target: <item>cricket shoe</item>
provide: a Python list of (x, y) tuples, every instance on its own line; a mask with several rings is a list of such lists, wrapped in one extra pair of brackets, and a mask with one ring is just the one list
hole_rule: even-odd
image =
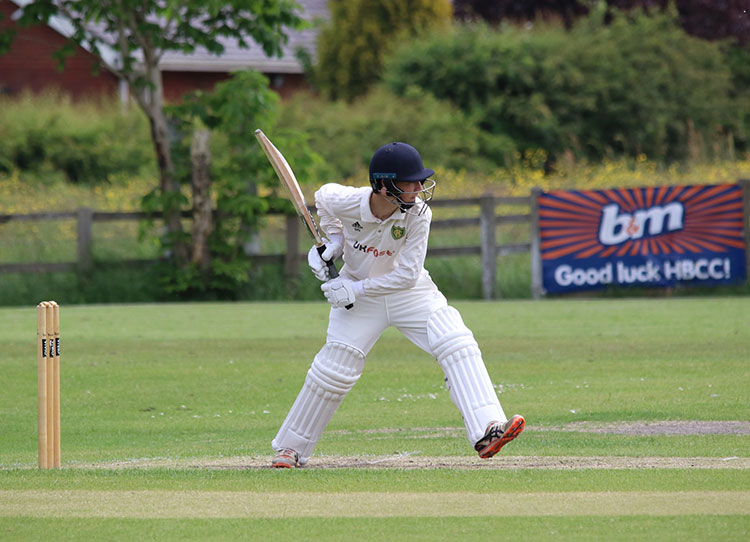
[(288, 448), (278, 451), (272, 460), (271, 467), (274, 468), (295, 468), (299, 466), (298, 460), (299, 458), (298, 454), (295, 450)]
[(525, 421), (523, 417), (519, 415), (515, 415), (503, 424), (496, 421), (489, 424), (484, 436), (475, 445), (475, 449), (478, 453), (480, 458), (491, 458), (500, 451), (502, 447), (520, 435), (525, 426)]

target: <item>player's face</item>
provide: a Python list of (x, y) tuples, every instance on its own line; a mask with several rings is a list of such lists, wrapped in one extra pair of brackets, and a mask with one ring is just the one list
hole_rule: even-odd
[(417, 197), (419, 193), (422, 189), (422, 182), (418, 181), (397, 181), (393, 184), (398, 188), (404, 192), (399, 196), (403, 201), (407, 203), (411, 203), (415, 202)]

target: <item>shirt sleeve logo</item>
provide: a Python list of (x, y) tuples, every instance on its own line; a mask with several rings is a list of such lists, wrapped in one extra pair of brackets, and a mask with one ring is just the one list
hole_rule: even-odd
[(405, 227), (399, 227), (394, 225), (391, 229), (391, 234), (393, 239), (395, 240), (399, 240), (403, 238), (405, 234)]

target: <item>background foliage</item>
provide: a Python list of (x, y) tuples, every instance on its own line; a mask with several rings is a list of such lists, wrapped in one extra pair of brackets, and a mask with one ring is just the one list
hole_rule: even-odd
[(394, 40), (411, 36), (432, 27), (444, 28), (451, 22), (452, 8), (449, 0), (383, 0), (376, 2), (365, 0), (331, 0), (327, 3), (331, 16), (330, 22), (321, 30), (317, 48), (318, 60), (314, 75), (316, 83), (326, 96), (333, 99), (344, 99), (349, 101), (365, 93), (369, 87), (379, 79), (384, 56), (390, 49)]
[(404, 94), (415, 85), (442, 100), (448, 100), (477, 121), (483, 130), (512, 139), (520, 152), (536, 148), (545, 149), (553, 160), (569, 150), (579, 157), (599, 159), (606, 156), (646, 154), (663, 161), (682, 159), (695, 155), (700, 141), (720, 142), (729, 132), (744, 140), (745, 127), (735, 121), (729, 68), (718, 46), (686, 35), (668, 15), (617, 15), (610, 24), (604, 24), (603, 13), (595, 13), (577, 23), (570, 32), (558, 27), (536, 27), (530, 31), (516, 26), (494, 30), (481, 25), (462, 26), (449, 36), (435, 33), (404, 46), (391, 57), (384, 76), (395, 93)]
[(152, 146), (148, 136), (148, 121), (140, 111), (122, 115), (114, 102), (91, 102), (72, 104), (69, 98), (53, 91), (40, 95), (27, 94), (15, 99), (0, 98), (2, 117), (0, 124), (0, 173), (10, 174), (14, 170), (23, 172), (26, 179), (36, 179), (48, 182), (58, 179), (63, 179), (72, 183), (107, 184), (118, 178), (156, 172)]
[[(292, 212), (251, 132), (260, 126), (283, 151), (309, 194), (324, 181), (364, 184), (371, 151), (389, 140), (406, 140), (419, 148), (426, 164), (437, 171), (439, 198), (492, 193), (526, 196), (534, 186), (550, 189), (730, 182), (750, 177), (750, 50), (731, 42), (707, 42), (681, 31), (675, 12), (617, 14), (600, 8), (565, 28), (561, 25), (536, 23), (521, 27), (475, 23), (392, 37), (385, 58), (385, 83), (369, 80), (367, 92), (347, 100), (329, 100), (326, 95), (302, 94), (282, 104), (261, 75), (244, 71), (211, 92), (195, 93), (170, 111), (180, 210), (191, 209), (189, 145), (195, 128), (211, 130), (212, 199), (220, 210), (210, 242), (212, 262), (208, 279), (194, 266), (115, 270), (108, 262), (133, 258), (158, 258), (171, 249), (160, 220), (141, 229), (140, 241), (136, 224), (97, 224), (94, 247), (95, 271), (90, 275), (2, 275), (0, 304), (27, 304), (45, 291), (62, 293), (64, 303), (196, 299), (320, 299), (317, 282), (306, 275), (287, 281), (280, 265), (255, 265), (248, 243), (255, 243), (263, 254), (284, 251), (283, 217), (268, 211)], [(158, 209), (158, 175), (145, 114), (132, 108), (125, 112), (116, 103), (72, 103), (62, 95), (0, 99), (0, 213), (71, 210), (84, 204), (102, 210)], [(0, 263), (75, 260), (75, 222), (0, 225)], [(449, 297), (474, 298), (480, 295), (478, 258), (428, 260), (429, 268)], [(529, 297), (529, 259), (523, 255), (501, 258), (498, 288), (503, 297)], [(477, 243), (477, 230), (434, 232), (436, 246)], [(501, 232), (501, 239), (525, 238), (527, 230)]]
[[(483, 132), (476, 121), (455, 106), (415, 87), (403, 96), (396, 95), (379, 85), (366, 95), (349, 103), (343, 101), (327, 102), (306, 94), (299, 95), (284, 107), (280, 115), (279, 126), (288, 129), (297, 128), (309, 136), (311, 145), (322, 158), (317, 168), (310, 171), (313, 180), (334, 180), (356, 176), (366, 182), (367, 169), (372, 152), (388, 141), (404, 141), (417, 142), (423, 161), (457, 170), (490, 171), (496, 166), (494, 156), (484, 152), (490, 144), (501, 153), (512, 153), (513, 145), (508, 139)], [(304, 171), (298, 177), (309, 180)]]
[[(193, 182), (193, 168), (191, 146), (196, 130), (206, 130), (213, 144), (206, 159), (210, 162), (210, 178), (212, 199), (218, 212), (213, 216), (208, 241), (208, 261), (205, 269), (194, 260), (190, 265), (180, 267), (164, 266), (161, 280), (168, 291), (193, 298), (205, 296), (229, 296), (248, 280), (247, 270), (251, 263), (244, 248), (261, 224), (264, 215), (273, 209), (277, 211), (285, 205), (277, 198), (259, 196), (255, 187), (259, 184), (269, 184), (272, 180), (265, 166), (265, 158), (257, 146), (245, 143), (254, 139), (253, 132), (259, 125), (265, 127), (272, 124), (277, 113), (279, 96), (270, 90), (268, 79), (257, 72), (250, 70), (236, 73), (232, 79), (218, 83), (213, 92), (197, 91), (187, 96), (182, 104), (166, 108), (175, 132), (181, 135), (172, 141), (172, 153), (175, 163), (175, 178), (180, 185), (190, 187)], [(156, 212), (161, 206), (159, 191), (154, 187), (142, 200), (144, 209)], [(158, 236), (164, 249), (171, 248), (168, 240)]]
[[(165, 2), (152, 1), (102, 3), (97, 0), (36, 0), (23, 3), (13, 17), (16, 24), (0, 27), (0, 54), (5, 54), (20, 27), (47, 24), (56, 17), (66, 26), (68, 40), (53, 54), (61, 70), (76, 46), (83, 46), (121, 81), (127, 82), (130, 94), (149, 120), (151, 137), (159, 173), (159, 187), (150, 194), (149, 202), (152, 211), (158, 208), (164, 218), (164, 243), (168, 250), (164, 253), (178, 276), (191, 273), (189, 261), (195, 261), (199, 247), (189, 247), (181, 219), (183, 200), (172, 154), (169, 121), (165, 113), (160, 60), (167, 51), (191, 53), (201, 46), (215, 55), (224, 51), (222, 40), (232, 39), (240, 48), (247, 48), (252, 43), (261, 47), (267, 56), (280, 56), (288, 28), (299, 28), (302, 22), (296, 12), (299, 7), (293, 0), (238, 0), (223, 2)], [(105, 63), (107, 49), (114, 52), (117, 60)]]
[[(750, 51), (727, 43), (713, 43), (690, 37), (680, 29), (673, 14), (621, 14), (606, 25), (601, 12), (594, 12), (569, 31), (557, 26), (534, 25), (532, 29), (508, 26), (458, 25), (453, 31), (437, 30), (409, 40), (386, 57), (386, 86), (374, 85), (368, 93), (350, 101), (332, 101), (312, 95), (301, 95), (279, 109), (278, 128), (309, 142), (324, 161), (309, 156), (294, 167), (311, 166), (298, 174), (302, 178), (346, 178), (366, 168), (371, 151), (388, 139), (403, 139), (417, 143), (426, 160), (450, 169), (489, 173), (499, 165), (509, 166), (528, 152), (544, 151), (547, 171), (567, 160), (647, 156), (660, 162), (742, 158), (750, 148)], [(137, 114), (113, 115), (94, 106), (65, 119), (65, 104), (57, 111), (44, 107), (35, 115), (29, 98), (4, 105), (4, 122), (0, 124), (0, 171), (18, 170), (32, 176), (39, 172), (98, 183), (118, 173), (133, 174), (143, 167), (153, 167), (148, 144), (141, 135), (145, 120)], [(237, 104), (224, 106), (226, 115), (245, 115), (242, 92), (222, 93), (222, 100), (238, 96)], [(234, 154), (230, 159), (249, 176), (264, 175)], [(231, 174), (231, 165), (216, 167), (217, 176)]]

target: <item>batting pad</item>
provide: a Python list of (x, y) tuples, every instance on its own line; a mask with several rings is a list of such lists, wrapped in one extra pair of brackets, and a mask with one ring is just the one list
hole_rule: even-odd
[(341, 343), (329, 342), (317, 354), (307, 374), (303, 387), (272, 444), (273, 449), (277, 451), (286, 448), (294, 449), (299, 455), (299, 464), (306, 464), (322, 433), (345, 396), (352, 388), (359, 378), (364, 368), (365, 354), (358, 349)]
[(505, 422), (507, 419), (502, 409), (482, 358), (478, 345), (471, 332), (465, 325), (458, 311), (449, 305), (432, 313), (427, 324), (428, 338), (432, 353), (436, 357), (444, 372), (451, 399), (458, 408), (463, 418), (469, 440), (472, 445), (484, 436), (487, 425), (493, 421)]

